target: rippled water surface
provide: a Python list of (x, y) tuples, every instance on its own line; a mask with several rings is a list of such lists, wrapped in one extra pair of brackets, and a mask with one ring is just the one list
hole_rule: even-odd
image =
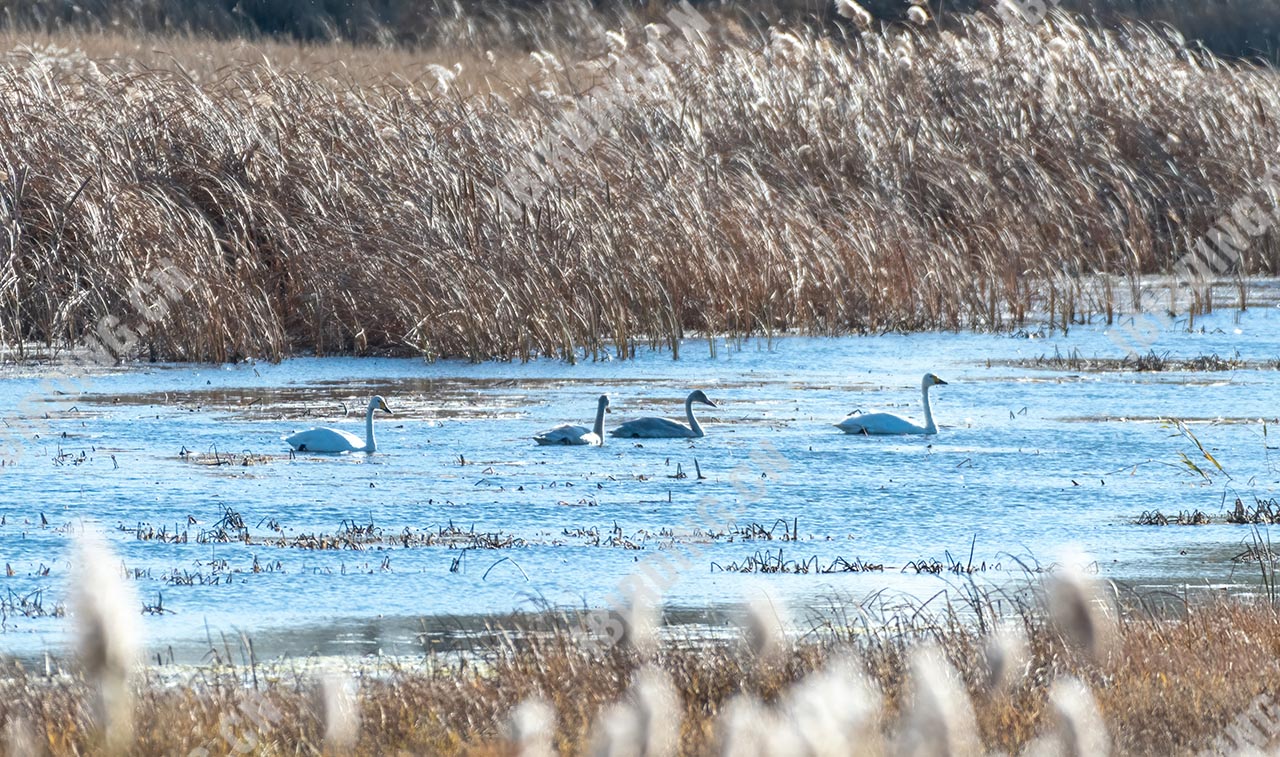
[[(211, 640), (244, 632), (272, 654), (404, 652), (477, 616), (545, 606), (601, 606), (637, 568), (663, 578), (668, 608), (724, 607), (767, 587), (796, 607), (888, 589), (923, 598), (964, 579), (916, 572), (921, 563), (987, 564), (980, 581), (1008, 580), (1021, 565), (1050, 564), (1072, 543), (1096, 558), (1102, 574), (1128, 583), (1188, 590), (1257, 588), (1258, 564), (1234, 560), (1254, 539), (1254, 529), (1222, 518), (1238, 496), (1248, 506), (1277, 495), (1276, 431), (1280, 312), (1264, 308), (1205, 321), (1204, 330), (1161, 333), (1152, 348), (1171, 357), (1237, 356), (1250, 366), (1224, 371), (1095, 371), (1073, 364), (1054, 371), (1026, 362), (1056, 354), (1115, 359), (1123, 356), (1101, 328), (1032, 335), (925, 334), (833, 339), (792, 338), (732, 345), (689, 341), (677, 363), (666, 353), (642, 354), (633, 361), (513, 364), (329, 358), (221, 366), (140, 366), (51, 385), (57, 370), (24, 368), (6, 373), (0, 400), (12, 449), (0, 477), (0, 596), (5, 597), (0, 652), (27, 655), (65, 644), (69, 623), (54, 612), (64, 600), (70, 533), (90, 524), (103, 530), (132, 576), (141, 601), (164, 610), (144, 619), (150, 645), (195, 659)], [(589, 425), (598, 393), (613, 397), (612, 423), (647, 414), (679, 415), (684, 395), (701, 387), (722, 407), (703, 409), (704, 440), (611, 440), (602, 448), (538, 448), (532, 434), (564, 420)], [(933, 438), (868, 438), (843, 435), (831, 426), (852, 410), (886, 409), (919, 418), (919, 376), (932, 370), (951, 383), (932, 392), (941, 432)], [(377, 391), (397, 413), (378, 418), (378, 454), (290, 457), (281, 435), (322, 422), (361, 433), (364, 403)], [(1133, 519), (1156, 508), (1169, 516), (1199, 508), (1215, 521), (1201, 526), (1140, 526)], [(744, 574), (731, 571), (754, 557), (812, 573)], [(1219, 471), (1167, 418), (1179, 418), (1223, 469)], [(340, 549), (319, 549), (303, 535), (337, 538)], [(821, 572), (864, 562), (884, 571)]]

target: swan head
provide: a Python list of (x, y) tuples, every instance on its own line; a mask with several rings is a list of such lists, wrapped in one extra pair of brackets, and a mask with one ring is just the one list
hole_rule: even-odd
[(390, 414), (394, 414), (387, 405), (383, 397), (379, 395), (375, 395), (369, 402), (369, 408), (372, 410), (382, 410)]
[(611, 413), (609, 396), (606, 394), (602, 394), (598, 399), (598, 407), (603, 409), (606, 413), (607, 412)]
[(716, 403), (709, 399), (705, 393), (701, 390), (696, 390), (691, 393), (687, 399), (688, 403), (696, 402), (707, 405), (711, 407), (719, 407)]
[(924, 388), (937, 385), (947, 385), (947, 382), (939, 377), (932, 373), (928, 373), (923, 377), (922, 384)]

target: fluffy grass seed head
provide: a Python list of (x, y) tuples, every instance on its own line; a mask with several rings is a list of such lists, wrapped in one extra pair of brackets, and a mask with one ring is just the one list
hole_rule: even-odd
[(680, 700), (678, 692), (667, 674), (653, 667), (644, 667), (637, 672), (624, 699), (604, 709), (595, 724), (588, 752), (592, 757), (674, 757), (678, 746), (681, 718)]
[(755, 597), (748, 605), (744, 628), (745, 637), (751, 653), (760, 659), (769, 659), (777, 656), (787, 649), (789, 643), (786, 632), (786, 624), (787, 610), (785, 604), (770, 594), (766, 592)]
[(1005, 621), (997, 624), (985, 641), (983, 647), (983, 657), (986, 675), (984, 682), (987, 693), (992, 694), (1005, 690), (1014, 682), (1023, 671), (1029, 658), (1028, 640), (1024, 626), (1017, 622)]
[(132, 681), (140, 657), (141, 633), (138, 622), (140, 604), (132, 588), (124, 580), (121, 565), (97, 531), (86, 529), (77, 537), (71, 591), (71, 603), (77, 638), (77, 655), (87, 682), (94, 693), (93, 714), (96, 726), (102, 731), (108, 752), (121, 751), (131, 742), (133, 729)]
[(509, 737), (520, 757), (555, 757), (555, 750), (553, 741), (556, 727), (556, 714), (554, 708), (542, 698), (535, 697), (523, 701), (512, 711), (507, 725)]
[(1067, 555), (1062, 562), (1066, 566), (1052, 574), (1047, 587), (1049, 615), (1054, 625), (1067, 641), (1096, 662), (1103, 662), (1114, 650), (1118, 636), (1114, 612), (1103, 590), (1103, 584), (1093, 576), (1087, 574), (1082, 566), (1092, 564), (1088, 559), (1080, 555)]
[(857, 662), (851, 658), (837, 658), (822, 670), (814, 672), (796, 685), (788, 695), (781, 717), (782, 721), (790, 724), (795, 731), (796, 740), (805, 746), (802, 753), (819, 757), (841, 757), (861, 753), (878, 738), (876, 723), (881, 704), (878, 690), (865, 675)]
[(911, 654), (911, 699), (903, 718), (898, 736), (898, 753), (904, 757), (956, 757), (982, 754), (974, 711), (966, 689), (957, 671), (950, 665), (941, 649), (931, 644), (924, 644)]
[(336, 673), (325, 674), (321, 684), (324, 724), (324, 743), (330, 753), (339, 754), (348, 753), (354, 749), (358, 740), (360, 728), (360, 715), (358, 697), (358, 683), (354, 678)]
[(837, 13), (841, 16), (854, 22), (857, 27), (864, 32), (870, 30), (873, 22), (874, 18), (866, 9), (854, 0), (835, 0), (835, 6)]
[(1106, 724), (1103, 720), (1095, 699), (1087, 686), (1077, 678), (1059, 678), (1052, 686), (1049, 693), (1049, 700), (1057, 720), (1059, 740), (1065, 754), (1071, 757), (1106, 757), (1111, 752)]

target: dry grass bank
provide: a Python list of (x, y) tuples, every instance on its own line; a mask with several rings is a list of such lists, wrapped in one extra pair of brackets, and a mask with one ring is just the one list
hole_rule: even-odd
[[(900, 329), (1009, 326), (1044, 308), (1059, 322), (1129, 309), (1139, 273), (1165, 270), (1233, 201), (1256, 186), (1277, 153), (1280, 88), (1272, 69), (1232, 65), (1189, 53), (1157, 33), (1135, 28), (1103, 34), (1061, 16), (1035, 27), (1006, 26), (984, 15), (960, 18), (947, 33), (896, 26), (848, 40), (818, 32), (763, 32), (724, 21), (695, 36), (640, 26), (641, 16), (627, 16), (613, 36), (584, 9), (571, 44), (547, 43), (559, 55), (494, 55), (467, 46), (431, 52), (97, 36), (35, 39), (11, 32), (0, 74), (0, 343), (74, 344), (109, 317), (140, 337), (116, 351), (181, 359), (377, 351), (486, 359), (560, 355), (674, 342), (692, 331), (737, 335), (793, 330), (824, 334)], [(1273, 232), (1249, 247), (1247, 270), (1273, 273), (1280, 248)], [(1110, 274), (1105, 287), (1089, 290), (1061, 272)], [(156, 277), (163, 260), (181, 275), (179, 292)]]
[[(778, 642), (767, 627), (774, 616), (762, 612), (754, 637), (699, 644), (668, 642), (592, 652), (573, 642), (569, 628), (495, 648), (468, 664), (435, 660), (326, 683), (316, 675), (291, 673), (288, 666), (254, 672), (203, 671), (178, 684), (147, 677), (138, 686), (131, 754), (290, 754), (595, 755), (978, 754), (1191, 754), (1216, 742), (1242, 714), (1280, 694), (1280, 616), (1272, 606), (1223, 600), (1153, 617), (1131, 607), (1119, 623), (1096, 605), (1078, 605), (1081, 595), (1051, 600), (1066, 603), (1054, 611), (1030, 610), (997, 627), (925, 613), (885, 631), (828, 624), (798, 642)], [(103, 750), (93, 718), (95, 687), (73, 677), (52, 679), (7, 665), (0, 686), (0, 721), (5, 754), (97, 754)]]

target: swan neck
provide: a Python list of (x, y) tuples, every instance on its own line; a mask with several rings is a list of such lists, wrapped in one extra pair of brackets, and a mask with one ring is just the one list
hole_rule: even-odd
[(604, 431), (604, 417), (606, 409), (606, 404), (602, 402), (598, 404), (598, 408), (594, 423), (593, 430), (594, 433), (598, 438), (603, 439)]
[(376, 408), (371, 404), (367, 411), (366, 418), (366, 446), (365, 451), (370, 452), (376, 452), (376, 446), (373, 419)]
[(932, 415), (929, 394), (929, 386), (925, 384), (922, 388), (922, 399), (925, 424), (925, 430), (927, 434), (935, 434), (937, 429)]
[(685, 406), (688, 425), (696, 437), (702, 437), (704, 434), (703, 430), (698, 421), (695, 417), (693, 411), (693, 404), (692, 397), (686, 399)]

